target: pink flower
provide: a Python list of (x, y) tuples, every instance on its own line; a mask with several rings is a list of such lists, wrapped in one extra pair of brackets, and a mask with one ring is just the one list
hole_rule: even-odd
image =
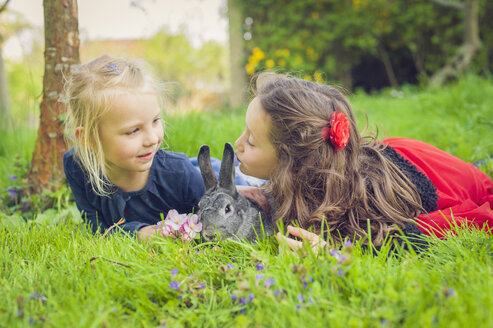
[(188, 216), (187, 219), (186, 223), (184, 226), (186, 232), (190, 234), (192, 231), (196, 236), (196, 233), (201, 232), (202, 228), (202, 222), (199, 222), (199, 219), (197, 215), (195, 214)]
[(175, 231), (179, 231), (182, 224), (186, 221), (186, 217), (188, 217), (184, 214), (180, 214), (175, 210), (173, 209), (169, 211), (165, 220), (166, 225), (170, 225), (174, 232)]
[(192, 231), (189, 233), (186, 232), (182, 234), (182, 240), (185, 242), (187, 242), (194, 238), (195, 238), (196, 234), (194, 231)]
[(162, 227), (160, 234), (163, 236), (169, 237), (170, 236), (173, 234), (173, 230), (171, 226), (167, 224), (164, 224)]

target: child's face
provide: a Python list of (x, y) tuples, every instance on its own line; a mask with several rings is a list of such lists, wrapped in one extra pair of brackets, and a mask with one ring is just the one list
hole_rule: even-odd
[(163, 128), (161, 121), (161, 111), (158, 102), (157, 96), (153, 93), (132, 93), (128, 92), (119, 96), (102, 118), (99, 125), (99, 131), (100, 139), (108, 169), (108, 176), (122, 178), (135, 176), (135, 173), (147, 173), (150, 169), (154, 156), (158, 150), (164, 135)]
[(235, 143), (237, 157), (240, 162), (240, 170), (245, 174), (263, 179), (270, 179), (270, 175), (277, 165), (277, 155), (274, 146), (270, 140), (269, 135), (271, 124), (271, 117), (267, 114), (258, 98), (254, 98), (248, 107), (246, 115), (246, 128), (242, 135), (237, 140)]

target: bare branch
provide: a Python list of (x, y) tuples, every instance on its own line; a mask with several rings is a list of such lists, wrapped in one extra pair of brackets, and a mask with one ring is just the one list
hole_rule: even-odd
[(11, 0), (7, 0), (3, 5), (1, 5), (0, 9), (0, 13), (4, 11), (7, 7), (7, 6), (10, 1)]
[(460, 10), (464, 10), (465, 8), (465, 2), (446, 0), (430, 0), (433, 2), (441, 5), (444, 6), (457, 9)]

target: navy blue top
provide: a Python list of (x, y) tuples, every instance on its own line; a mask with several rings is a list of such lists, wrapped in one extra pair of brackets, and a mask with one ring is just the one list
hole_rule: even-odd
[(189, 213), (196, 212), (198, 203), (204, 192), (204, 184), (199, 170), (194, 167), (186, 155), (160, 149), (156, 154), (151, 167), (147, 184), (139, 191), (127, 192), (115, 186), (116, 192), (108, 196), (99, 196), (93, 190), (85, 172), (75, 160), (72, 148), (64, 154), (63, 162), (65, 174), (75, 199), (76, 204), (83, 218), (91, 224), (94, 232), (101, 228), (101, 233), (124, 217), (125, 223), (120, 226), (124, 231), (134, 233), (144, 226), (156, 224), (161, 218), (161, 212), (165, 217), (170, 209), (175, 209), (180, 213)]

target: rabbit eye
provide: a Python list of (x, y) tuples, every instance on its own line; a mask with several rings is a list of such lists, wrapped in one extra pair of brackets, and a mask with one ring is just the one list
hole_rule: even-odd
[(228, 203), (228, 205), (226, 205), (225, 210), (226, 215), (227, 213), (231, 212), (231, 207)]

